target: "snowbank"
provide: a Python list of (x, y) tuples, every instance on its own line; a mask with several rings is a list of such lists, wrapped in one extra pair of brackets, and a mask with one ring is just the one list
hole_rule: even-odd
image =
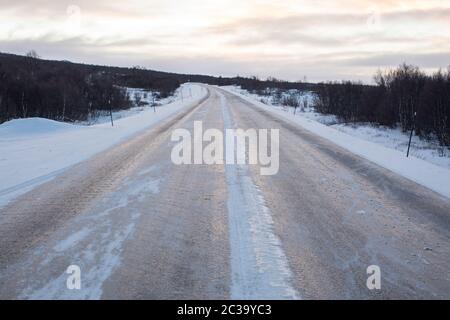
[(185, 84), (182, 88), (184, 92), (184, 98), (158, 108), (156, 114), (152, 108), (143, 108), (143, 111), (115, 121), (113, 128), (109, 122), (89, 126), (68, 124), (40, 118), (33, 118), (13, 120), (0, 125), (0, 207), (15, 197), (26, 192), (38, 184), (47, 181), (71, 166), (84, 160), (124, 140), (128, 137), (161, 121), (206, 96), (207, 90), (203, 87), (193, 84)]
[(295, 117), (279, 108), (274, 108), (258, 101), (253, 98), (237, 92), (233, 88), (225, 87), (221, 87), (222, 89), (256, 105), (285, 119), (290, 122), (296, 123), (309, 131), (329, 140), (353, 153), (426, 187), (446, 197), (450, 198), (450, 170), (433, 164), (418, 158), (412, 157), (407, 158), (403, 152), (385, 147), (381, 145), (352, 136), (331, 127), (301, 116)]
[(64, 131), (76, 129), (74, 125), (69, 124), (41, 118), (26, 118), (24, 119), (17, 119), (9, 121), (0, 125), (0, 138), (3, 142), (3, 139), (11, 139), (30, 136), (36, 135), (51, 134)]

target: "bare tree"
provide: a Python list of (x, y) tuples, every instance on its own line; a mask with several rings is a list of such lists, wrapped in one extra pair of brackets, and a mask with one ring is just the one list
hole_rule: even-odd
[(307, 96), (303, 96), (302, 101), (301, 111), (304, 112), (307, 108), (308, 110), (309, 105), (309, 101)]
[(141, 94), (139, 92), (135, 92), (134, 95), (134, 100), (136, 105), (139, 106), (142, 100)]
[(40, 59), (40, 57), (35, 50), (30, 50), (26, 55), (27, 58), (32, 59)]
[(300, 104), (299, 105), (299, 101), (296, 95), (297, 94), (291, 93), (287, 96), (283, 97), (282, 102), (282, 103), (284, 106), (293, 107), (294, 109), (294, 116), (296, 113), (296, 111)]

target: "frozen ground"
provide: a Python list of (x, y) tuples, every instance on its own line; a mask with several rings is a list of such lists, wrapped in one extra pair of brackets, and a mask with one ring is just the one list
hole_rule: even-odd
[(172, 102), (154, 109), (147, 107), (139, 107), (113, 114), (116, 119), (112, 128), (108, 117), (100, 118), (97, 124), (88, 126), (84, 124), (68, 124), (40, 118), (30, 118), (13, 120), (0, 125), (0, 206), (4, 205), (15, 197), (29, 190), (38, 184), (47, 181), (71, 166), (84, 160), (103, 150), (164, 119), (205, 96), (206, 88), (193, 84), (187, 84), (182, 87), (183, 99), (181, 99), (181, 90)]
[[(407, 158), (404, 149), (406, 140), (404, 134), (390, 130), (366, 126), (352, 127), (336, 123), (332, 116), (322, 117), (310, 111), (300, 112), (294, 116), (291, 110), (285, 107), (276, 107), (265, 101), (259, 96), (252, 95), (235, 87), (221, 87), (226, 91), (236, 94), (242, 98), (266, 110), (298, 124), (304, 128), (322, 137), (327, 139), (348, 150), (383, 167), (388, 169), (445, 196), (450, 198), (450, 162), (448, 157), (440, 157), (436, 149), (422, 141), (415, 140), (411, 157)], [(417, 147), (422, 144), (421, 148)]]

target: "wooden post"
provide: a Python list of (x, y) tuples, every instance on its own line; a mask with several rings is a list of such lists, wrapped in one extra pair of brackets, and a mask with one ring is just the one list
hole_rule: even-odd
[(110, 113), (111, 125), (114, 126), (113, 122), (112, 109), (111, 103), (111, 99), (109, 99), (109, 105)]
[(415, 122), (416, 114), (418, 113), (414, 112), (412, 124), (409, 140), (407, 152), (407, 156), (408, 158), (410, 153), (410, 149), (412, 138), (413, 132), (415, 128)]

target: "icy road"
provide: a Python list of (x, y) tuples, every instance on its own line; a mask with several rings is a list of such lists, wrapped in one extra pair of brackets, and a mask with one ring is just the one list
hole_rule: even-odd
[[(208, 86), (209, 94), (200, 104), (193, 104), (127, 140), (76, 165), (15, 199), (0, 209), (0, 298), (13, 299), (321, 299), (450, 298), (450, 200), (351, 153), (301, 127), (224, 90)], [(278, 175), (261, 176), (259, 167), (252, 165), (175, 165), (171, 160), (173, 130), (178, 128), (193, 129), (194, 121), (203, 121), (204, 128), (276, 128), (280, 130), (280, 160)], [(381, 270), (381, 289), (369, 290), (367, 268), (374, 265)], [(68, 266), (77, 266), (80, 272), (80, 289), (68, 287)]]

